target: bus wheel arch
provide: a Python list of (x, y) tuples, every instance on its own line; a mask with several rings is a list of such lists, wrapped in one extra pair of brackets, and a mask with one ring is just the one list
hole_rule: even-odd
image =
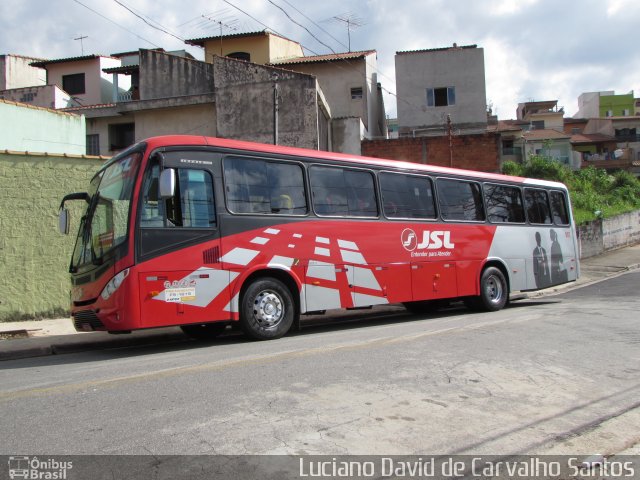
[(465, 299), (465, 304), (470, 308), (474, 310), (487, 311), (496, 311), (500, 310), (506, 306), (509, 300), (510, 284), (506, 266), (501, 261), (489, 261), (484, 266), (478, 279), (479, 295)]
[(282, 337), (295, 325), (299, 325), (300, 309), (300, 298), (298, 286), (294, 279), (287, 272), (277, 269), (265, 269), (253, 273), (244, 281), (240, 291), (239, 306), (240, 327), (248, 337), (261, 340), (274, 339)]

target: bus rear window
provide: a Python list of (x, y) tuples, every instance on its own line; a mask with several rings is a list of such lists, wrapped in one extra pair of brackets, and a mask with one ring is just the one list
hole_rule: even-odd
[(558, 225), (569, 225), (569, 218), (566, 200), (565, 201), (565, 196), (562, 192), (558, 191), (550, 191), (551, 209), (554, 223)]
[(449, 179), (438, 179), (437, 182), (439, 207), (443, 219), (453, 221), (484, 221), (485, 219), (481, 189), (478, 183), (469, 181)]
[(247, 213), (293, 215), (303, 215), (308, 212), (302, 168), (299, 164), (274, 162), (258, 159), (236, 158), (227, 158), (224, 162), (224, 169), (227, 204), (230, 211), (234, 213)]

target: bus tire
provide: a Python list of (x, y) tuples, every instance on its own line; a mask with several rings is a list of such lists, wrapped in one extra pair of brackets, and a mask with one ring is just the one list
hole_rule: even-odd
[(500, 269), (496, 267), (487, 267), (482, 273), (480, 281), (480, 295), (475, 300), (474, 304), (481, 309), (485, 311), (497, 311), (506, 306), (509, 296), (508, 284), (504, 275)]
[(223, 322), (218, 322), (214, 323), (197, 324), (183, 325), (180, 327), (186, 335), (196, 340), (205, 341), (209, 341), (216, 338), (226, 330), (227, 323)]
[(247, 336), (260, 340), (276, 339), (285, 335), (292, 326), (295, 315), (295, 307), (291, 292), (282, 282), (274, 278), (266, 277), (255, 280), (247, 287), (242, 296), (240, 310), (240, 327)]

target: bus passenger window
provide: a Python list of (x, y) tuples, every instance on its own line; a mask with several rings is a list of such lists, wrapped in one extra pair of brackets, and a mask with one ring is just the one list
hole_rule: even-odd
[(479, 184), (474, 182), (441, 178), (437, 180), (438, 201), (442, 218), (446, 220), (457, 221), (484, 221), (485, 219), (481, 188)]
[(383, 172), (379, 176), (382, 195), (383, 207), (385, 215), (390, 218), (407, 218), (430, 219), (435, 218), (435, 208), (432, 181), (426, 177), (413, 176)]
[(551, 206), (552, 214), (554, 223), (558, 225), (569, 225), (569, 218), (567, 206), (564, 194), (559, 191), (550, 191)]
[(351, 170), (335, 167), (311, 166), (310, 171), (310, 178), (314, 208), (318, 215), (327, 215), (361, 217), (378, 217), (378, 210), (373, 177), (370, 172)]
[(552, 224), (552, 220), (549, 205), (547, 191), (540, 189), (525, 188), (525, 201), (527, 216), (530, 223), (537, 224)]
[(487, 214), (488, 220), (493, 223), (524, 223), (525, 218), (521, 192), (518, 187), (485, 184), (484, 189)]
[(224, 162), (224, 169), (227, 204), (230, 211), (236, 213), (270, 214), (289, 215), (305, 215), (308, 211), (302, 167), (297, 164), (266, 161), (258, 159), (236, 158), (227, 158)]

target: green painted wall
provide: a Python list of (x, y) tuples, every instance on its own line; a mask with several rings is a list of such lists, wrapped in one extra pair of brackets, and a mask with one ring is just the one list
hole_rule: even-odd
[(86, 154), (86, 128), (84, 116), (60, 112), (37, 107), (0, 100), (0, 148), (17, 151), (42, 152), (81, 155)]
[(0, 152), (0, 321), (67, 315), (69, 308), (69, 292), (70, 288), (68, 267), (84, 202), (68, 202), (72, 214), (71, 235), (65, 236), (57, 232), (57, 212), (62, 197), (68, 193), (87, 190), (90, 179), (105, 160), (94, 157), (74, 157)]
[(600, 117), (607, 117), (607, 111), (611, 111), (613, 116), (623, 116), (626, 109), (629, 115), (634, 115), (635, 101), (633, 92), (628, 94), (612, 95), (599, 96)]

